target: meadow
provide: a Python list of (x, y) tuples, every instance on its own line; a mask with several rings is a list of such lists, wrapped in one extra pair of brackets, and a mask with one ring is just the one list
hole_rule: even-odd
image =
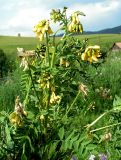
[[(26, 50), (36, 49), (37, 44), (39, 44), (38, 38), (37, 40), (35, 37), (24, 37), (8, 36), (0, 36), (0, 48), (4, 50), (5, 53), (10, 55), (11, 53), (14, 57), (15, 56), (17, 51), (17, 47), (24, 48)], [(88, 38), (90, 46), (91, 45), (96, 44), (102, 46), (100, 47), (108, 50), (109, 50), (114, 42), (120, 42), (121, 40), (121, 34), (96, 34), (92, 35), (82, 35), (76, 36), (78, 39), (83, 40), (86, 38)], [(57, 42), (60, 38), (61, 37), (56, 37)]]

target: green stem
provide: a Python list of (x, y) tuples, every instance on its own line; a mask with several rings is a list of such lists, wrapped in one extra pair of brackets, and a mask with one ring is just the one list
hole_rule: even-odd
[(51, 64), (51, 68), (52, 68), (54, 64), (55, 56), (56, 49), (55, 50), (55, 47), (52, 55)]
[(31, 78), (29, 78), (29, 82), (28, 83), (26, 96), (24, 102), (24, 103), (25, 108), (28, 102), (28, 99), (31, 86)]
[(89, 129), (94, 125), (103, 117), (108, 113), (110, 112), (106, 112), (102, 114), (95, 120), (90, 124), (89, 123), (86, 127), (88, 128), (86, 129)]
[(68, 114), (73, 107), (78, 98), (80, 94), (80, 92), (79, 90), (76, 96), (71, 105), (66, 112), (66, 116)]
[(91, 133), (101, 130), (115, 126), (120, 125), (121, 123), (120, 121), (119, 123), (106, 126), (95, 129), (90, 131), (90, 133)]
[(50, 65), (50, 61), (49, 48), (49, 42), (48, 33), (46, 31), (46, 63), (49, 62), (49, 67)]
[(37, 98), (40, 104), (40, 99), (37, 92), (33, 81), (32, 74), (30, 69), (29, 67), (29, 72), (31, 80), (32, 85), (35, 92)]

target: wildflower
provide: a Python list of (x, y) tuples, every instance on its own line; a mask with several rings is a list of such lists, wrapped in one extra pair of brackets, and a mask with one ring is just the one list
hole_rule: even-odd
[(59, 103), (61, 99), (61, 97), (60, 96), (56, 96), (55, 93), (56, 92), (52, 92), (50, 99), (50, 103), (52, 104)]
[(44, 115), (41, 115), (40, 118), (42, 120), (44, 120)]
[(72, 160), (78, 160), (76, 156), (74, 154), (71, 159)]
[(24, 111), (23, 106), (20, 101), (19, 97), (18, 95), (15, 101), (15, 108), (14, 112), (11, 113), (9, 117), (9, 119), (12, 124), (17, 124), (15, 125), (21, 126), (22, 124), (22, 120), (24, 115), (26, 117), (28, 115), (26, 111)]
[(65, 60), (64, 58), (60, 58), (60, 66), (62, 66), (62, 65), (66, 67), (68, 67), (70, 65), (69, 61)]
[(101, 153), (97, 156), (99, 156), (100, 160), (108, 160), (107, 156), (103, 153)]
[(96, 106), (95, 107), (95, 102), (91, 102), (89, 106), (88, 105), (88, 110), (93, 111), (94, 110)]
[(42, 121), (45, 119), (43, 114), (42, 116), (41, 114), (40, 119)]
[(29, 70), (28, 69), (28, 63), (25, 57), (23, 57), (20, 64), (20, 68), (23, 67), (24, 68), (23, 71)]
[(39, 39), (40, 41), (44, 40), (44, 34), (46, 33), (50, 34), (49, 35), (53, 33), (52, 29), (50, 28), (49, 21), (47, 20), (43, 20), (41, 21), (36, 25), (34, 26), (33, 30), (36, 34), (36, 35)]
[(107, 141), (111, 140), (112, 136), (112, 135), (109, 131), (109, 133), (104, 134), (101, 139), (101, 141)]
[(94, 45), (96, 46), (88, 46), (85, 51), (86, 52), (82, 53), (81, 58), (82, 60), (89, 61), (91, 64), (94, 60), (95, 61), (97, 62), (99, 57), (100, 57), (100, 46)]
[(50, 82), (50, 81), (53, 77), (54, 76), (47, 74), (49, 73), (44, 73), (39, 79), (37, 82), (40, 84), (39, 87), (44, 89), (47, 88), (49, 89), (51, 85)]
[(95, 160), (96, 156), (95, 158), (95, 155), (90, 155), (89, 159), (87, 160)]
[(60, 9), (55, 10), (53, 9), (50, 14), (50, 19), (54, 21), (56, 24), (56, 22), (60, 22), (62, 18), (62, 13), (61, 15)]
[(19, 126), (21, 126), (22, 122), (21, 124), (21, 119), (20, 114), (19, 116), (16, 112), (12, 112), (9, 116), (10, 123), (15, 124)]
[(87, 87), (87, 86), (82, 83), (79, 85), (79, 87), (80, 91), (85, 95), (83, 96), (87, 96), (88, 91), (89, 91)]
[(71, 22), (68, 27), (68, 31), (71, 32), (81, 32), (82, 34), (83, 30), (83, 27), (80, 21), (79, 20), (78, 15), (82, 15), (86, 16), (84, 14), (80, 14), (82, 13), (80, 12), (76, 11), (78, 12), (74, 12), (71, 17)]

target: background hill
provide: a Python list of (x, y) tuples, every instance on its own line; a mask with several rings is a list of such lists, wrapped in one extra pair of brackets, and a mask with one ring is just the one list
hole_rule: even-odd
[(87, 31), (83, 33), (88, 34), (121, 34), (121, 25), (116, 27), (110, 28), (109, 28), (97, 31), (91, 32), (93, 31)]

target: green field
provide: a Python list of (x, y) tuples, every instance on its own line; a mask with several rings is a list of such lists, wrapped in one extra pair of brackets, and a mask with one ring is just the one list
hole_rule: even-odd
[(36, 38), (30, 37), (22, 37), (6, 36), (0, 36), (0, 49), (3, 49), (5, 53), (10, 54), (14, 54), (14, 56), (17, 51), (17, 47), (20, 47), (21, 49), (21, 47), (25, 49), (32, 49), (36, 48), (36, 46), (38, 42)]
[[(6, 36), (0, 36), (0, 49), (3, 49), (5, 53), (10, 54), (14, 54), (14, 56), (16, 52), (16, 48), (19, 47), (23, 47), (25, 49), (35, 49), (38, 43), (39, 43), (38, 39), (37, 39), (34, 37), (22, 37)], [(114, 42), (118, 42), (121, 41), (121, 34), (97, 34), (93, 35), (79, 35), (78, 38), (82, 40), (86, 38), (88, 38), (89, 42), (90, 45), (95, 44), (95, 45), (99, 45), (103, 48), (109, 49), (112, 45)]]

